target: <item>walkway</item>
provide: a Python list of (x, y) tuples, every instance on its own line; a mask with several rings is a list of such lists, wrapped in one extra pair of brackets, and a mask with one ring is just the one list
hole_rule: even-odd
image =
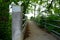
[(43, 31), (39, 28), (37, 26), (34, 22), (30, 21), (29, 24), (29, 28), (30, 32), (29, 37), (28, 37), (24, 40), (58, 40), (50, 34), (49, 34), (44, 31)]

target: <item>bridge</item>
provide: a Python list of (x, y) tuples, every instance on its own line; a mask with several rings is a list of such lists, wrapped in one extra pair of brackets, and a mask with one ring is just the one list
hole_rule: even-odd
[[(48, 28), (47, 27), (46, 25), (54, 26), (55, 27), (60, 28), (60, 27), (53, 25), (45, 22), (41, 22), (45, 25), (42, 26), (45, 26), (45, 29), (40, 28), (38, 26), (36, 22), (28, 20), (24, 19), (23, 20), (23, 16), (21, 6), (15, 5), (12, 6), (13, 11), (12, 16), (12, 40), (59, 40), (59, 36), (57, 36), (60, 35), (60, 33), (58, 33), (57, 32), (53, 30), (50, 32), (49, 33), (46, 29)], [(27, 20), (23, 23), (21, 23), (25, 20)], [(20, 10), (15, 10), (18, 9)], [(58, 34), (59, 35), (55, 35), (57, 34)], [(55, 34), (53, 33), (57, 33)]]

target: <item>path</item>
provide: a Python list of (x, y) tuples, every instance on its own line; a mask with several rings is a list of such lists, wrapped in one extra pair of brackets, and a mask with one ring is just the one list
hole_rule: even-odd
[(29, 24), (29, 28), (30, 32), (29, 37), (24, 40), (57, 40), (55, 37), (50, 34), (49, 34), (44, 31), (43, 31), (39, 28), (37, 26), (34, 22), (30, 21)]

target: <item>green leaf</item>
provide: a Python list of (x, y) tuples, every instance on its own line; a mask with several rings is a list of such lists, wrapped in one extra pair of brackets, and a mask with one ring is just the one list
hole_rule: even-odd
[(3, 0), (0, 0), (0, 4), (2, 1)]

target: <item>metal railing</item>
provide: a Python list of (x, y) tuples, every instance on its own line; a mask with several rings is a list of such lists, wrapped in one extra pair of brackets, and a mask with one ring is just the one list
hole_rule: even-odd
[[(46, 25), (44, 27), (48, 29), (48, 26), (47, 25), (58, 28), (60, 28), (60, 26), (56, 26), (56, 25), (50, 23), (42, 22), (42, 23)], [(60, 39), (60, 33), (52, 29), (51, 32), (51, 33), (55, 34), (53, 35)], [(56, 21), (60, 22), (60, 20), (53, 20)]]
[(43, 22), (44, 23), (47, 25), (49, 25), (55, 27), (60, 28), (60, 27), (49, 23)]

